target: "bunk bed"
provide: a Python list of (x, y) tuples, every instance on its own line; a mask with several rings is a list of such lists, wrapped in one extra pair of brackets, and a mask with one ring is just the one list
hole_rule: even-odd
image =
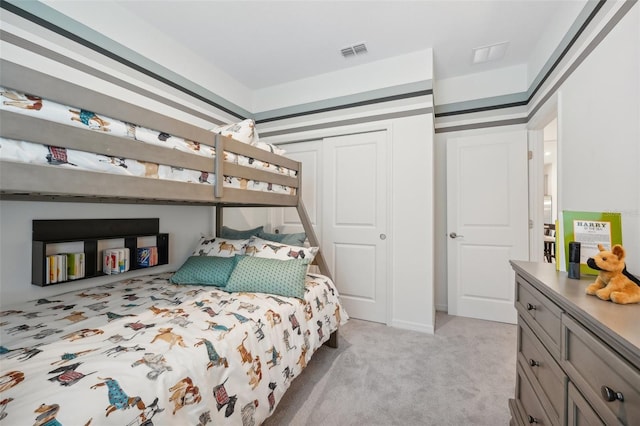
[[(190, 424), (260, 424), (272, 413), (291, 382), (303, 370), (314, 352), (324, 343), (337, 348), (337, 329), (347, 318), (325, 262), (301, 198), (301, 164), (276, 153), (272, 147), (245, 143), (3, 60), (1, 80), (4, 107), (0, 109), (0, 136), (4, 147), (11, 146), (14, 154), (0, 156), (0, 200), (176, 204), (215, 206), (217, 236), (222, 229), (224, 207), (255, 206), (296, 207), (308, 240), (306, 256), (317, 265), (321, 274), (310, 274), (302, 258), (284, 262), (298, 274), (304, 265), (302, 294), (271, 293), (259, 286), (243, 292), (242, 282), (231, 290), (220, 284), (195, 285), (171, 282), (175, 274), (166, 272), (128, 278), (82, 291), (74, 291), (5, 308), (0, 313), (0, 418), (16, 424), (106, 424), (131, 425)], [(138, 176), (129, 170), (115, 172), (87, 170), (69, 160), (73, 153), (109, 159), (110, 167), (154, 164), (152, 177), (145, 170)], [(16, 155), (17, 148), (31, 143), (50, 153), (45, 163)], [(71, 114), (70, 124), (38, 113), (50, 103)], [(248, 254), (235, 257), (226, 277), (230, 283)], [(160, 166), (181, 172), (182, 180), (163, 178)], [(274, 252), (287, 245), (257, 240), (265, 249), (269, 245)], [(145, 143), (140, 133), (164, 139), (163, 143)], [(203, 251), (195, 247), (192, 258)], [(125, 131), (112, 131), (119, 125)]]

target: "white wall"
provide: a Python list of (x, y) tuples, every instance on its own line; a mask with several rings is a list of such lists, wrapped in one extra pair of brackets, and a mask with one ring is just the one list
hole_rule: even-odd
[(446, 145), (448, 137), (451, 137), (446, 133), (436, 133), (434, 139), (434, 247), (434, 305), (436, 310), (447, 312), (448, 302), (447, 248), (447, 203), (446, 154), (447, 150)]
[(227, 208), (223, 209), (223, 222), (225, 226), (240, 230), (254, 228), (268, 223), (268, 208), (258, 207), (254, 207), (250, 208)]
[(255, 113), (339, 97), (352, 95), (384, 88), (425, 81), (432, 79), (433, 59), (433, 51), (429, 49), (374, 62), (351, 67), (341, 70), (262, 89), (256, 90), (254, 94), (253, 112)]
[(434, 81), (434, 98), (436, 105), (441, 105), (472, 100), (481, 99), (524, 92), (527, 90), (527, 65), (517, 65), (484, 72)]
[(637, 3), (559, 89), (559, 142), (558, 146), (560, 183), (560, 208), (566, 210), (589, 211), (609, 211), (622, 213), (623, 243), (627, 251), (627, 264), (631, 272), (640, 275), (640, 95), (640, 7)]
[(434, 161), (433, 113), (394, 120), (392, 130), (392, 221), (393, 261), (392, 268), (393, 304), (391, 325), (431, 333), (435, 332), (434, 279)]
[(78, 290), (117, 280), (123, 276), (90, 279), (45, 287), (31, 285), (31, 250), (32, 220), (37, 219), (134, 218), (159, 218), (160, 232), (169, 232), (169, 265), (159, 267), (149, 270), (132, 271), (126, 276), (132, 276), (177, 269), (192, 252), (202, 234), (212, 235), (215, 218), (213, 209), (209, 207), (185, 206), (167, 206), (83, 203), (27, 202), (2, 200), (0, 206), (0, 306), (6, 306), (15, 302), (50, 296), (61, 292)]

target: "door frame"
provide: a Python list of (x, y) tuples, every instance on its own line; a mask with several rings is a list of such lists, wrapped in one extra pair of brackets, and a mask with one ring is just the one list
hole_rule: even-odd
[[(561, 136), (561, 120), (559, 114), (560, 96), (556, 91), (534, 114), (527, 122), (528, 148), (534, 158), (529, 160), (529, 217), (530, 221), (529, 238), (530, 251), (529, 255), (530, 261), (543, 262), (543, 238), (544, 232), (543, 206), (542, 201), (544, 194), (544, 129), (553, 119), (557, 117), (557, 142), (559, 148)], [(557, 200), (553, 200), (558, 216), (559, 223), (561, 216), (561, 204), (560, 181), (561, 169), (557, 166)], [(556, 161), (560, 165), (560, 149), (558, 149)], [(563, 266), (561, 259), (557, 257), (556, 262)]]
[[(379, 121), (336, 127), (330, 127), (280, 135), (276, 137), (267, 137), (263, 138), (265, 142), (283, 146), (285, 150), (287, 144), (304, 142), (339, 136), (343, 136), (380, 131), (385, 131), (386, 137), (385, 149), (387, 173), (387, 180), (384, 185), (387, 198), (386, 213), (387, 218), (385, 226), (387, 230), (386, 237), (388, 266), (385, 277), (386, 283), (386, 305), (385, 324), (391, 327), (393, 320), (393, 301), (394, 288), (393, 284), (394, 246), (393, 212), (392, 203), (388, 200), (392, 200), (393, 170), (393, 151), (392, 147), (393, 135), (393, 123), (388, 120)], [(317, 235), (322, 234), (323, 218), (322, 212), (318, 211)], [(268, 209), (267, 218), (271, 222), (274, 217), (274, 209)], [(325, 191), (324, 184), (319, 191)], [(322, 198), (322, 193), (318, 198)]]

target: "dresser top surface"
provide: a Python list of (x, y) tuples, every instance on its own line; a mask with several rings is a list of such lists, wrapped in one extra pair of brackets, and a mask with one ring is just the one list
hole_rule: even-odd
[(640, 304), (619, 305), (609, 301), (604, 301), (594, 296), (587, 295), (585, 291), (587, 286), (595, 281), (596, 276), (583, 275), (580, 280), (569, 279), (566, 272), (556, 271), (555, 264), (520, 261), (511, 261), (514, 270), (537, 289), (582, 323), (586, 327), (611, 345), (624, 352), (625, 357), (635, 365), (640, 367)]

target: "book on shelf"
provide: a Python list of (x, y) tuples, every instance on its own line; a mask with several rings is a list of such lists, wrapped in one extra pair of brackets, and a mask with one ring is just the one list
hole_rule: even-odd
[(73, 280), (77, 279), (84, 278), (85, 274), (84, 268), (85, 262), (85, 255), (82, 251), (78, 253), (67, 253), (67, 276), (68, 280)]
[(117, 248), (104, 250), (103, 255), (103, 268), (102, 270), (104, 274), (117, 274), (129, 271), (130, 267), (130, 255), (129, 248)]
[(82, 251), (78, 253), (62, 253), (50, 255), (46, 257), (45, 266), (45, 284), (51, 284), (84, 278), (85, 274), (85, 255)]
[(56, 254), (57, 262), (56, 260), (57, 267), (56, 271), (57, 275), (57, 281), (60, 282), (65, 281), (67, 280), (66, 261), (66, 255), (62, 254), (58, 254), (57, 256)]
[(57, 282), (57, 257), (53, 255), (47, 257), (46, 266), (47, 264), (46, 273), (46, 284), (52, 284)]
[(152, 246), (148, 247), (141, 247), (137, 249), (137, 263), (139, 267), (147, 267), (156, 266), (158, 263), (158, 252), (156, 246)]

